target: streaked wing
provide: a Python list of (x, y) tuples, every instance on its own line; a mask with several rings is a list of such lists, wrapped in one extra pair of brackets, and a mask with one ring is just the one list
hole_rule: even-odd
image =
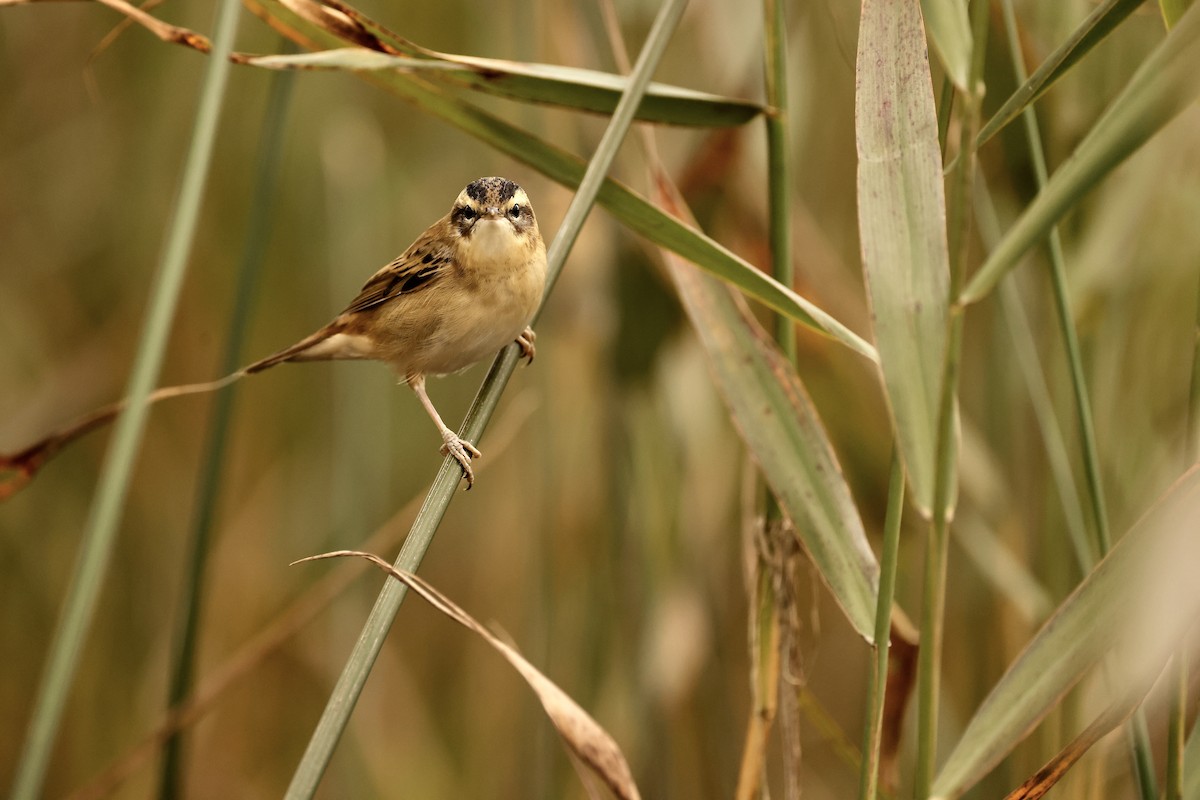
[(443, 231), (444, 227), (440, 221), (419, 238), (399, 257), (379, 271), (365, 283), (360, 293), (342, 313), (343, 315), (360, 312), (376, 307), (404, 294), (409, 294), (430, 286), (453, 269), (453, 254), (448, 243), (437, 241), (439, 237), (433, 231)]

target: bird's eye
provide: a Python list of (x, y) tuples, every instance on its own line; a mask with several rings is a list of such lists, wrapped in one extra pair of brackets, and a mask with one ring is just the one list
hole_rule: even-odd
[(460, 215), (465, 219), (469, 220), (474, 219), (477, 215), (475, 211), (470, 206), (465, 206), (460, 209)]
[(515, 204), (509, 208), (509, 215), (514, 219), (518, 219), (521, 215), (522, 208), (520, 204)]

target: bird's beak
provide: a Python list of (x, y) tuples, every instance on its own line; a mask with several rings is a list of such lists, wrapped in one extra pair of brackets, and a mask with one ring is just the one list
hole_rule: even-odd
[(483, 216), (486, 218), (491, 219), (503, 218), (503, 214), (500, 208), (495, 206), (491, 207), (485, 207)]

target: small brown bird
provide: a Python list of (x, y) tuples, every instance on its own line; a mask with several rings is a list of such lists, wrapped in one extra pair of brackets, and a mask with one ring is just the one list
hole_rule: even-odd
[(449, 213), (426, 230), (403, 254), (372, 276), (355, 299), (332, 322), (292, 346), (243, 368), (242, 374), (256, 373), (284, 362), (341, 359), (371, 359), (385, 362), (413, 389), (445, 441), (440, 451), (460, 463), (469, 489), (474, 481), (471, 459), (481, 453), (444, 424), (425, 390), (426, 377), (459, 372), (515, 340), (530, 363), (535, 355), (535, 335), (529, 325), (543, 298), (548, 255), (526, 192), (514, 182), (500, 177), (487, 177), (471, 182), (459, 195)]

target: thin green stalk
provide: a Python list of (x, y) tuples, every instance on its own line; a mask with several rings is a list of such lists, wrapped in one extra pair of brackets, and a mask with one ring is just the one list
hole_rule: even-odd
[[(551, 292), (614, 159), (652, 75), (683, 12), (687, 0), (666, 0), (654, 23), (622, 97), (588, 167), (548, 253), (547, 297)], [(406, 593), (402, 584), (389, 578), (383, 588), (323, 712), (304, 755), (296, 769), (286, 795), (289, 800), (312, 797), (325, 770)], [(461, 480), (461, 468), (449, 457), (441, 467), (395, 563), (395, 567), (415, 573)], [(519, 348), (514, 344), (503, 349), (491, 367), (465, 419), (459, 436), (476, 443), (491, 417), (519, 359)]]
[[(767, 171), (770, 247), (773, 277), (786, 288), (794, 288), (790, 215), (790, 161), (788, 157), (786, 27), (783, 0), (763, 0), (764, 40), (764, 78), (768, 108), (765, 118), (767, 145)], [(751, 723), (759, 738), (754, 742), (759, 754), (766, 754), (766, 741), (778, 710), (780, 672), (784, 657), (780, 650), (787, 646), (781, 634), (781, 599), (778, 592), (779, 560), (785, 551), (778, 540), (790, 534), (783, 511), (774, 495), (768, 490), (763, 493), (765, 505), (763, 536), (777, 539), (765, 545), (779, 556), (773, 560), (758, 548), (756, 554), (760, 578), (755, 587), (753, 619), (758, 631), (753, 640), (758, 649), (754, 663), (755, 699), (759, 706)], [(775, 339), (788, 361), (796, 364), (796, 333), (793, 321), (778, 312), (775, 316)], [(760, 790), (765, 764), (755, 764), (756, 775), (743, 774), (739, 783), (739, 796)], [(751, 742), (748, 738), (743, 763), (743, 773), (748, 768)], [(791, 770), (787, 770), (785, 794), (794, 790)], [(766, 483), (759, 474), (759, 485)]]
[(889, 664), (891, 613), (896, 577), (905, 485), (903, 468), (898, 451), (893, 454), (884, 529), (874, 635), (874, 661), (868, 680), (866, 705), (867, 719), (864, 731), (859, 796), (860, 800), (874, 800), (878, 792), (878, 778), (883, 717)]
[(945, 78), (943, 82), (940, 100), (938, 107), (938, 133), (939, 143), (944, 156), (945, 154), (950, 121), (952, 114), (955, 95), (954, 84), (949, 78)]
[[(957, 461), (956, 423), (957, 415), (957, 390), (962, 350), (964, 308), (952, 303), (947, 321), (947, 334), (939, 403), (935, 482), (929, 541), (927, 545), (922, 610), (921, 645), (918, 656), (918, 732), (915, 797), (929, 797), (936, 764), (942, 652), (945, 617), (945, 601), (949, 535)], [(984, 56), (987, 38), (988, 4), (977, 0), (971, 10), (974, 47), (968, 89), (961, 98), (962, 117), (959, 150), (950, 178), (947, 202), (947, 234), (950, 263), (949, 296), (952, 300), (957, 297), (964, 280), (969, 240), (973, 185), (976, 162), (975, 138), (980, 122), (983, 87), (982, 80)]]
[[(193, 687), (200, 612), (210, 543), (220, 489), (227, 434), (237, 387), (217, 395), (202, 458), (190, 539), (191, 545), (181, 594), (183, 607), (178, 623), (167, 707), (173, 708), (181, 704)], [(234, 306), (220, 374), (231, 374), (242, 365), (241, 354), (269, 238), (270, 224), (274, 211), (288, 102), (294, 78), (291, 72), (281, 72), (272, 79), (257, 162), (258, 167), (250, 213), (247, 223), (248, 236), (239, 267)], [(161, 798), (182, 797), (185, 772), (182, 734), (176, 733), (165, 741), (159, 792)], [(285, 39), (284, 50), (294, 49)]]
[[(1080, 569), (1090, 561), (1091, 545), (1079, 493), (1049, 388), (1046, 382), (1037, 346), (1026, 311), (1021, 302), (1015, 279), (1007, 277), (1000, 282), (998, 299), (1005, 326), (1011, 338), (1014, 358), (1023, 376), (1049, 467), (1059, 496), (1066, 528)], [(976, 219), (985, 250), (993, 248), (1001, 237), (1001, 226), (984, 177), (980, 175), (975, 194)]]
[[(1052, 284), (1057, 321), (1065, 344), (1072, 385), (1073, 399), (1079, 424), (1088, 497), (1094, 524), (1094, 552), (1091, 562), (1081, 565), (1085, 573), (1112, 545), (1092, 419), (1080, 348), (1066, 284), (1064, 257), (1058, 227), (1053, 226), (1049, 235), (1049, 248)], [(1022, 115), (1038, 188), (1043, 188), (1049, 178), (1036, 115), (1031, 105)], [(1016, 81), (1021, 85), (1028, 78), (1020, 51), (1015, 17), (1010, 0), (1006, 0), (1002, 5)]]
[(209, 60), (179, 194), (150, 299), (133, 368), (125, 394), (129, 403), (118, 419), (111, 446), (107, 450), (61, 618), (50, 651), (21, 758), (18, 763), (11, 797), (15, 800), (31, 800), (40, 794), (67, 698), (111, 555), (135, 460), (143, 436), (148, 406), (146, 401), (158, 377), (185, 272), (207, 177), (229, 70), (229, 57), (237, 25), (239, 0), (222, 0), (218, 10), (212, 55)]
[[(786, 287), (794, 289), (794, 267), (792, 257), (790, 186), (791, 174), (788, 152), (786, 31), (783, 0), (764, 0), (765, 68), (767, 102), (769, 107), (766, 117), (768, 168), (767, 173), (770, 222), (770, 243), (774, 278)], [(796, 356), (795, 323), (784, 315), (776, 314), (776, 340), (788, 360), (794, 363)]]
[[(1049, 235), (1050, 272), (1057, 323), (1064, 342), (1071, 380), (1072, 394), (1079, 428), (1086, 484), (1094, 527), (1091, 558), (1080, 566), (1085, 574), (1111, 549), (1112, 543), (1094, 425), (1080, 347), (1067, 287), (1065, 261), (1057, 226), (1052, 226)], [(1142, 800), (1156, 800), (1158, 794), (1153, 766), (1153, 756), (1143, 711), (1138, 709), (1129, 728), (1136, 776)], [(1049, 178), (1036, 113), (1030, 105), (1021, 113), (1038, 188), (1044, 188)], [(1002, 7), (1011, 59), (1017, 84), (1024, 84), (1027, 76), (1019, 46), (1018, 31), (1011, 0), (1005, 0)]]

